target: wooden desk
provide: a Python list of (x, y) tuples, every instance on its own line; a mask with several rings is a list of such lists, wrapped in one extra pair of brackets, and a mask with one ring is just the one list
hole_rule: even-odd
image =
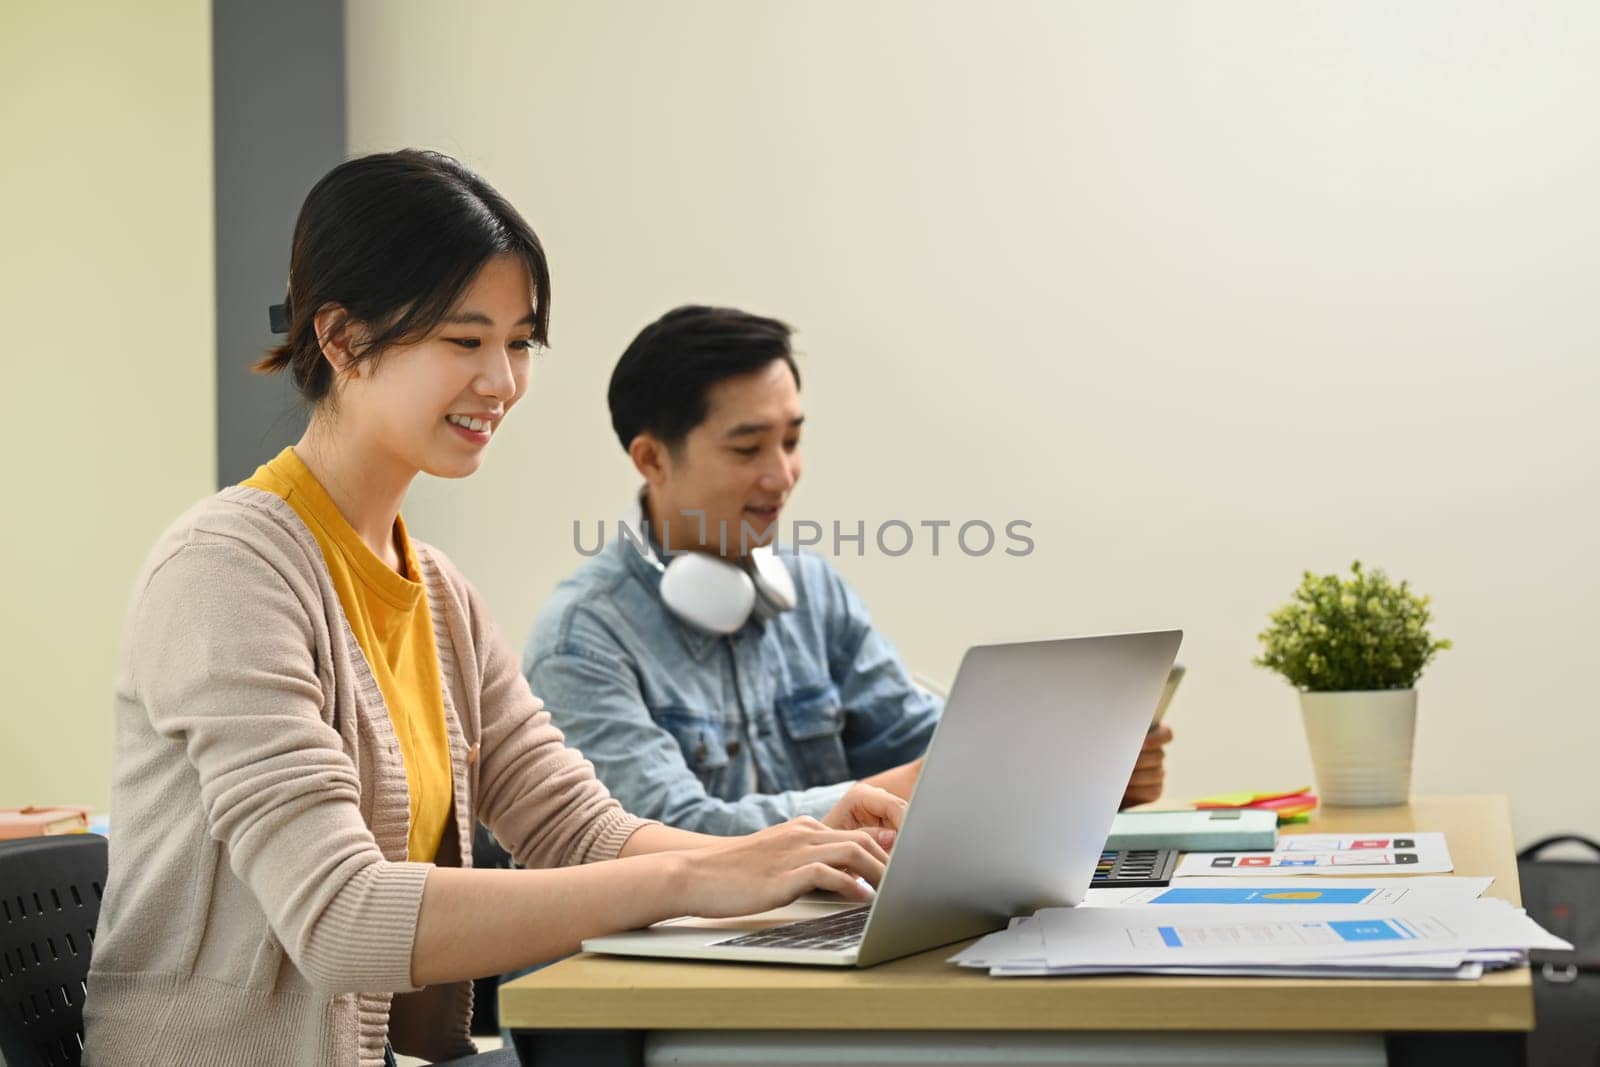
[[(1476, 982), (1142, 977), (995, 979), (945, 963), (957, 944), (862, 970), (617, 959), (582, 953), (508, 984), (500, 990), (500, 1020), (517, 1033), (518, 1049), (539, 1050), (541, 1067), (578, 1055), (572, 1062), (645, 1063), (647, 1031), (772, 1031), (792, 1046), (794, 1031), (894, 1031), (949, 1045), (959, 1033), (995, 1035), (996, 1031), (1049, 1036), (1067, 1046), (1070, 1032), (1208, 1032), (1235, 1035), (1367, 1035), (1365, 1047), (1386, 1046), (1389, 1063), (1519, 1064), (1524, 1034), (1534, 1025), (1532, 987), (1527, 968), (1494, 973)], [(1504, 796), (1419, 796), (1407, 807), (1325, 810), (1317, 813), (1301, 832), (1444, 831), (1458, 875), (1493, 875), (1489, 894), (1520, 903), (1508, 804)], [(1068, 1058), (1030, 1062), (1091, 1062)], [(1332, 1058), (1314, 1062), (1372, 1062)]]

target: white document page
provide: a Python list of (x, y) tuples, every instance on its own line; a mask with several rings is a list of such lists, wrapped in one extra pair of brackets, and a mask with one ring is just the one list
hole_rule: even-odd
[(1007, 928), (984, 936), (960, 952), (950, 957), (948, 961), (962, 966), (987, 968), (999, 963), (1027, 963), (1042, 967), (1044, 963), (1044, 948), (1042, 928), (1036, 917), (1013, 918)]
[(1310, 874), (1367, 877), (1377, 874), (1413, 875), (1450, 873), (1453, 869), (1443, 833), (1433, 832), (1324, 835), (1319, 833), (1281, 836), (1277, 849), (1270, 852), (1186, 852), (1174, 872), (1174, 879), (1195, 876), (1224, 877), (1254, 877)]

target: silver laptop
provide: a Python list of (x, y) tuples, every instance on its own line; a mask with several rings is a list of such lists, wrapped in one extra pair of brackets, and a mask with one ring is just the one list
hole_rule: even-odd
[(963, 659), (876, 897), (870, 905), (809, 897), (776, 911), (732, 919), (678, 918), (641, 930), (586, 939), (584, 950), (617, 955), (865, 967), (1000, 928), (1014, 915), (1081, 903), (1181, 642), (1180, 630), (973, 647)]

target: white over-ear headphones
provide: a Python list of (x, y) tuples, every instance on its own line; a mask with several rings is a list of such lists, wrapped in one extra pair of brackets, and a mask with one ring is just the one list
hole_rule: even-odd
[(764, 620), (795, 608), (799, 595), (789, 570), (769, 545), (751, 550), (748, 568), (707, 553), (692, 550), (675, 555), (664, 565), (646, 533), (641, 502), (637, 502), (621, 536), (662, 574), (660, 592), (663, 602), (673, 614), (695, 628), (723, 636), (737, 632), (752, 615)]

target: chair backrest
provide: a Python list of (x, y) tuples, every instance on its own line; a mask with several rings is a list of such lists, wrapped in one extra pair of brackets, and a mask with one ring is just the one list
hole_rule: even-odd
[(0, 1061), (10, 1067), (75, 1067), (81, 1059), (85, 986), (107, 868), (107, 840), (95, 834), (75, 834), (0, 842)]
[[(1560, 835), (1539, 840), (1518, 853), (1518, 869), (1523, 903), (1529, 916), (1555, 935), (1575, 945), (1572, 951), (1534, 950), (1530, 954), (1534, 991), (1536, 1026), (1527, 1038), (1526, 1057), (1527, 1067), (1565, 1067), (1600, 1064), (1600, 861), (1600, 842), (1576, 835)], [(1593, 857), (1584, 859), (1547, 859), (1543, 853), (1560, 845), (1578, 845)]]

